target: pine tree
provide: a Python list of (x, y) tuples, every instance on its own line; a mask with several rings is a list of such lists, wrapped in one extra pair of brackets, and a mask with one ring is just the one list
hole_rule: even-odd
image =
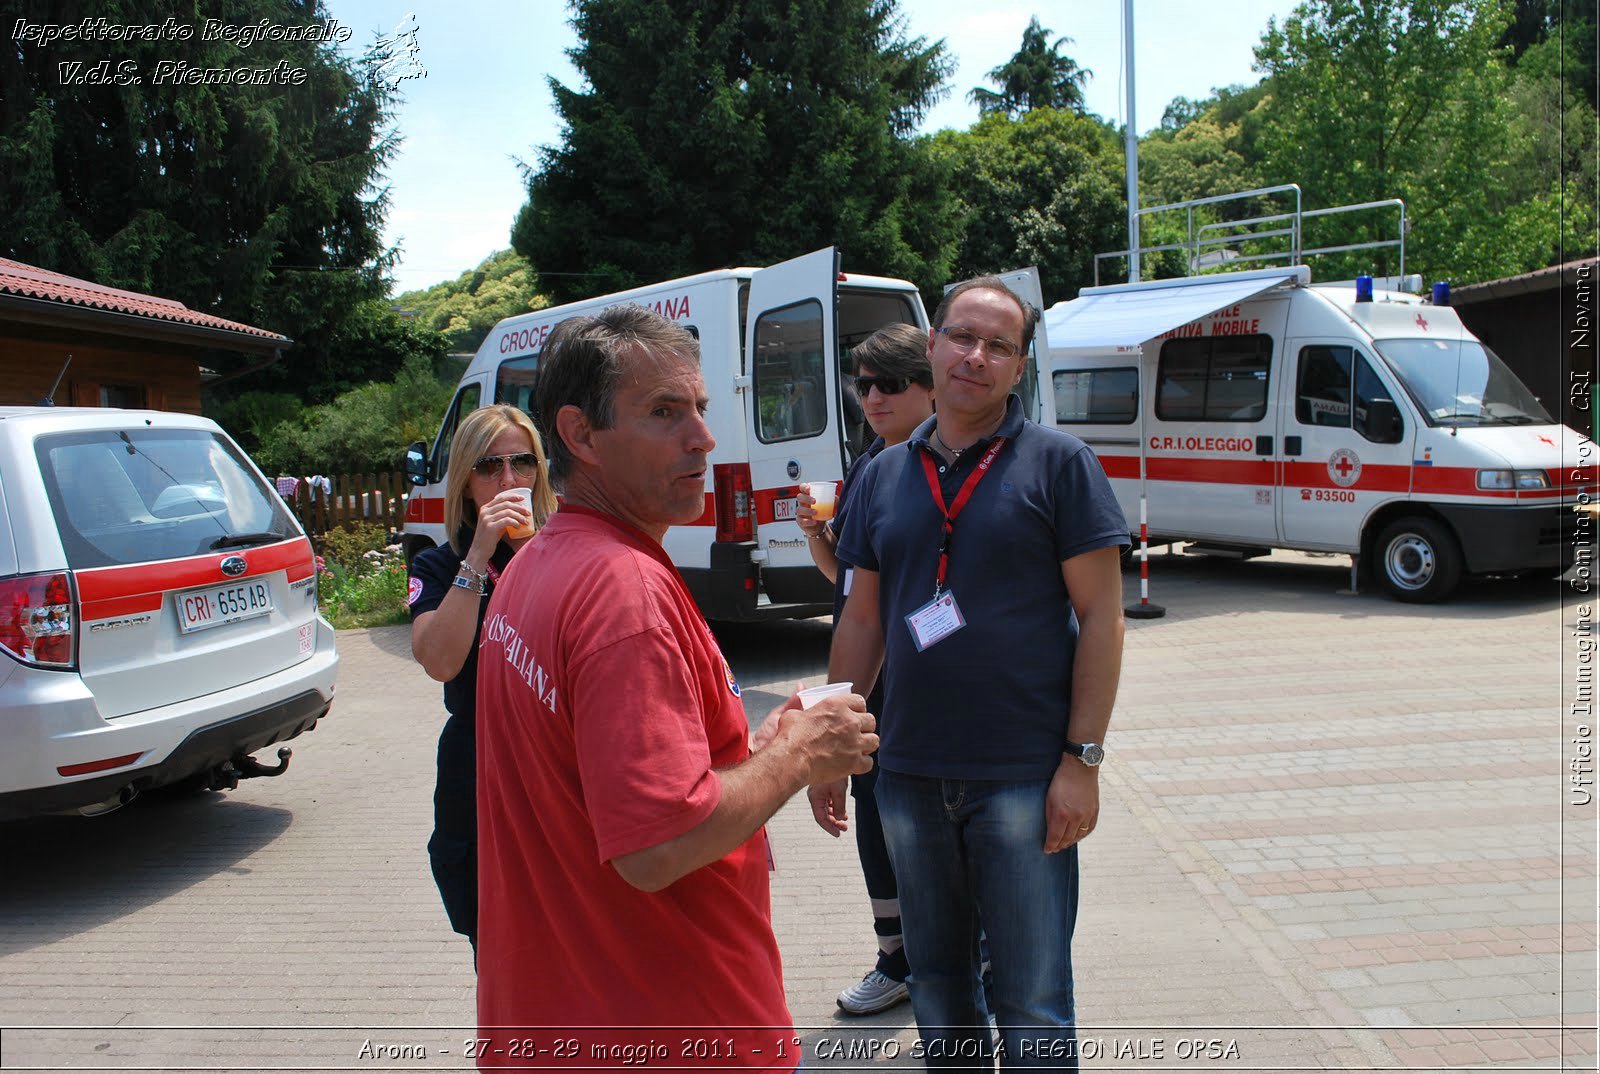
[(985, 115), (1000, 113), (1015, 119), (1035, 108), (1059, 108), (1083, 112), (1085, 105), (1084, 86), (1093, 71), (1081, 67), (1061, 50), (1063, 46), (1073, 43), (1071, 37), (1061, 36), (1049, 43), (1050, 30), (1043, 28), (1035, 15), (1024, 32), (1021, 46), (1011, 59), (990, 71), (986, 78), (1000, 89), (998, 93), (978, 86), (967, 97)]
[(950, 66), (941, 43), (906, 37), (894, 0), (574, 0), (579, 45), (572, 54), (584, 88), (551, 83), (566, 128), (562, 144), (545, 150), (529, 175), (529, 198), (512, 230), (513, 247), (538, 267), (542, 286), (559, 302), (676, 276), (740, 264), (766, 264), (834, 243), (843, 248), (847, 269), (908, 277), (927, 287), (943, 280), (951, 242), (944, 218), (948, 201), (929, 181), (920, 147), (908, 136), (942, 91)]

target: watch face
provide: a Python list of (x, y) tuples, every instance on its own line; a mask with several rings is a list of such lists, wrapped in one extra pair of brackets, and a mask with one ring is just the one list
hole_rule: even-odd
[(1097, 744), (1089, 743), (1084, 745), (1081, 760), (1087, 765), (1096, 766), (1102, 763), (1105, 755), (1104, 748)]

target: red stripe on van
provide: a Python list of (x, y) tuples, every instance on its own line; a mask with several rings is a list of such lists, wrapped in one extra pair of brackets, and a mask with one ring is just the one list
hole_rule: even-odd
[(219, 564), (230, 555), (243, 555), (249, 567), (238, 579), (283, 571), (290, 582), (310, 576), (315, 571), (311, 545), (306, 538), (298, 536), (276, 544), (181, 559), (113, 567), (85, 569), (75, 572), (83, 621), (89, 621), (159, 610), (166, 592), (236, 580), (223, 573)]
[[(1149, 480), (1226, 484), (1246, 484), (1270, 486), (1275, 483), (1274, 463), (1270, 460), (1256, 459), (1219, 459), (1175, 458), (1163, 455), (1151, 455), (1146, 458), (1146, 475)], [(1134, 480), (1139, 479), (1139, 457), (1135, 455), (1098, 455), (1108, 478)]]
[(444, 524), (444, 507), (442, 497), (424, 497), (414, 493), (407, 501), (405, 519), (406, 523), (433, 524)]
[[(1294, 488), (1350, 488), (1356, 491), (1410, 493), (1416, 496), (1443, 495), (1499, 500), (1518, 500), (1518, 494), (1510, 490), (1485, 490), (1477, 487), (1477, 469), (1468, 467), (1416, 466), (1401, 464), (1363, 464), (1358, 481), (1343, 487), (1333, 481), (1325, 462), (1284, 460), (1283, 486)], [(1202, 483), (1256, 485), (1270, 488), (1278, 484), (1272, 460), (1204, 459), (1177, 459), (1150, 455), (1145, 463), (1148, 480)], [(1138, 480), (1140, 459), (1135, 455), (1098, 455), (1108, 478)], [(1548, 497), (1594, 489), (1594, 485), (1573, 485), (1536, 494)], [(1525, 490), (1519, 499), (1532, 499)]]
[(1471, 496), (1492, 499), (1516, 499), (1515, 490), (1492, 490), (1480, 489), (1477, 485), (1477, 468), (1464, 467), (1421, 466), (1415, 468), (1413, 490), (1414, 495), (1446, 495)]
[[(1413, 466), (1408, 465), (1363, 463), (1356, 480), (1346, 486), (1334, 481), (1325, 461), (1286, 461), (1283, 484), (1287, 487), (1332, 488), (1349, 488), (1356, 491), (1389, 492), (1407, 492), (1411, 490)], [(1424, 467), (1417, 470), (1428, 470), (1434, 468)]]
[(1251, 459), (1185, 459), (1158, 456), (1147, 457), (1146, 472), (1148, 479), (1179, 482), (1244, 484), (1268, 486), (1273, 485), (1276, 479), (1275, 463), (1271, 460)]

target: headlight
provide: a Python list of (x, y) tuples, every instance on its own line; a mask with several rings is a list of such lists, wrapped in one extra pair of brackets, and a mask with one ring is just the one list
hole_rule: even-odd
[(1485, 490), (1504, 490), (1508, 491), (1514, 489), (1514, 470), (1478, 470), (1477, 475), (1477, 488)]
[(1531, 470), (1515, 470), (1516, 487), (1520, 490), (1542, 490), (1550, 487), (1547, 473), (1543, 470), (1535, 469)]
[(1550, 487), (1546, 472), (1538, 469), (1515, 470), (1507, 469), (1495, 469), (1493, 470), (1478, 470), (1477, 475), (1477, 485), (1478, 489), (1507, 491), (1516, 490), (1542, 490)]

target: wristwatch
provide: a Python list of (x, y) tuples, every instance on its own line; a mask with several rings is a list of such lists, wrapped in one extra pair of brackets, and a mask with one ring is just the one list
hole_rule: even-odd
[(1100, 765), (1105, 757), (1105, 750), (1099, 743), (1087, 743), (1079, 744), (1068, 741), (1065, 745), (1066, 752), (1073, 754), (1085, 765), (1092, 767)]

